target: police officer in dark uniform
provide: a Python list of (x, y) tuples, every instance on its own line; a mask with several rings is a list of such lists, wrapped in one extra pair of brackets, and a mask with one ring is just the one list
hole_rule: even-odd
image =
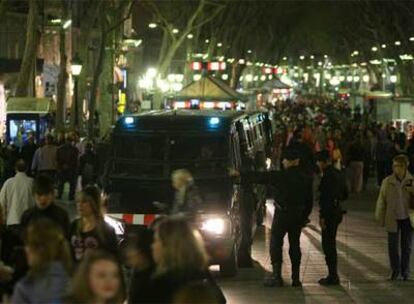
[(280, 171), (241, 173), (241, 179), (250, 182), (260, 184), (266, 184), (272, 186), (274, 190), (275, 206), (275, 214), (273, 220), (271, 232), (270, 250), (271, 260), (273, 268), (273, 275), (269, 278), (265, 280), (265, 286), (271, 287), (284, 285), (282, 277), (282, 253), (284, 236), (288, 234), (289, 243), (290, 247), (289, 251), (292, 267), (292, 286), (301, 287), (300, 276), (300, 264), (301, 260), (300, 239), (301, 231), (312, 209), (313, 200), (312, 193), (312, 180), (299, 166), (299, 155), (298, 151), (291, 149), (287, 149), (284, 154), (283, 159), (283, 165), (286, 170)]
[(336, 238), (337, 230), (340, 223), (341, 223), (344, 212), (341, 206), (341, 201), (345, 200), (348, 194), (345, 179), (342, 173), (333, 166), (328, 151), (324, 150), (317, 154), (317, 163), (322, 173), (322, 177), (319, 189), (320, 193), (319, 203), (320, 207), (320, 224), (322, 232), (322, 247), (324, 252), (329, 274), (327, 277), (319, 280), (319, 284), (324, 285), (339, 285), (340, 281), (337, 270), (337, 261)]

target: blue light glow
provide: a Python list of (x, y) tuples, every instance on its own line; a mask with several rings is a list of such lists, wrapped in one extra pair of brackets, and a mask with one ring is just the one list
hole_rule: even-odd
[(134, 118), (132, 117), (125, 117), (124, 119), (124, 123), (128, 125), (133, 124), (134, 122)]
[(210, 118), (209, 122), (210, 126), (216, 126), (220, 123), (220, 119), (217, 117), (214, 117)]

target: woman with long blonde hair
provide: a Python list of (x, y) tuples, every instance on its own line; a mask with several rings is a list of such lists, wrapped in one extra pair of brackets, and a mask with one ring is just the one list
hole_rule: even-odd
[(77, 209), (79, 217), (72, 223), (70, 231), (70, 242), (73, 256), (76, 262), (81, 261), (87, 252), (87, 251), (99, 249), (108, 251), (118, 257), (118, 244), (115, 230), (105, 222), (102, 207), (101, 192), (96, 186), (88, 186), (79, 193), (77, 200)]
[(154, 240), (152, 248), (154, 260), (156, 264), (156, 270), (152, 281), (152, 288), (148, 289), (148, 294), (145, 298), (152, 303), (171, 303), (178, 292), (183, 288), (189, 284), (201, 282), (211, 289), (217, 297), (217, 303), (225, 303), (225, 299), (221, 291), (208, 272), (208, 257), (200, 234), (186, 221), (183, 218), (175, 216), (166, 218), (160, 221), (155, 228)]

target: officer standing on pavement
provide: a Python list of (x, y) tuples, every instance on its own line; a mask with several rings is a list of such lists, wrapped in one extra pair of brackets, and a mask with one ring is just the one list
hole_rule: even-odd
[(348, 194), (345, 179), (341, 172), (334, 167), (330, 158), (329, 152), (326, 149), (317, 154), (317, 162), (322, 174), (322, 177), (319, 188), (320, 194), (319, 202), (320, 208), (320, 225), (322, 232), (322, 247), (324, 252), (329, 274), (327, 277), (319, 280), (319, 284), (324, 285), (339, 285), (340, 281), (337, 270), (337, 261), (336, 236), (338, 227), (342, 220), (344, 212), (341, 206), (341, 201), (345, 200)]
[(253, 183), (270, 185), (274, 188), (275, 210), (271, 231), (270, 249), (270, 253), (273, 270), (273, 275), (265, 280), (264, 285), (268, 287), (280, 287), (284, 285), (282, 274), (282, 260), (283, 240), (285, 235), (288, 234), (289, 244), (289, 251), (292, 267), (292, 286), (299, 287), (302, 285), (300, 281), (300, 264), (301, 260), (300, 239), (301, 231), (312, 209), (313, 200), (312, 193), (312, 179), (299, 168), (299, 155), (298, 151), (289, 148), (284, 152), (283, 159), (283, 165), (286, 170), (280, 171), (242, 173), (240, 178)]

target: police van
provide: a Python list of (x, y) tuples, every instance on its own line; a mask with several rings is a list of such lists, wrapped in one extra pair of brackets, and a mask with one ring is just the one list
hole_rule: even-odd
[(121, 220), (129, 227), (139, 225), (150, 225), (158, 215), (157, 203), (170, 204), (174, 196), (171, 184), (171, 174), (174, 170), (185, 168), (192, 173), (203, 202), (196, 223), (205, 241), (211, 260), (211, 264), (219, 264), (223, 275), (234, 275), (237, 270), (237, 257), (243, 232), (253, 227), (243, 228), (243, 218), (251, 218), (255, 216), (254, 211), (247, 215), (242, 214), (246, 208), (242, 208), (241, 185), (229, 175), (229, 168), (240, 170), (253, 170), (252, 163), (262, 162), (259, 166), (265, 166), (266, 157), (256, 157), (268, 155), (271, 144), (271, 125), (267, 113), (260, 112), (250, 113), (235, 111), (189, 110), (163, 110), (122, 117), (116, 124), (111, 139), (111, 155), (106, 167), (104, 189), (108, 196), (107, 211), (110, 218)]

